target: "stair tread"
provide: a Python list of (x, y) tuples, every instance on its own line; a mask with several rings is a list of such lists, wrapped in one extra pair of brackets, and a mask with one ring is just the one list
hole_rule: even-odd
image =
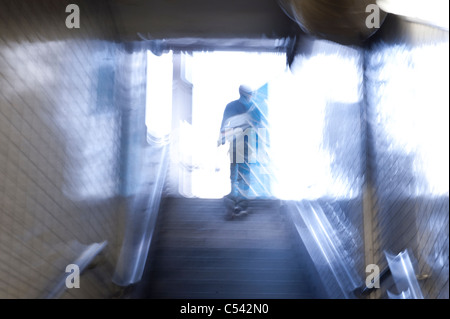
[(232, 258), (250, 260), (270, 259), (273, 260), (298, 259), (299, 252), (295, 251), (295, 252), (291, 249), (275, 249), (271, 250), (266, 248), (255, 248), (247, 249), (243, 248), (233, 249), (210, 249), (206, 248), (200, 249), (197, 248), (191, 249), (187, 248), (172, 248), (158, 249), (153, 252), (159, 258), (175, 258), (179, 257), (202, 260), (205, 259), (225, 259)]
[(285, 248), (290, 247), (291, 242), (287, 239), (274, 241), (267, 241), (263, 242), (259, 239), (247, 239), (245, 240), (225, 237), (221, 238), (208, 239), (202, 238), (188, 238), (186, 237), (172, 238), (158, 238), (157, 243), (159, 245), (162, 247), (178, 247), (183, 246), (187, 247), (216, 248), (261, 248), (274, 249), (276, 248), (281, 249)]
[(294, 242), (290, 227), (286, 223), (286, 219), (279, 209), (279, 201), (249, 201), (250, 214), (242, 218), (227, 220), (224, 201), (220, 199), (199, 199), (171, 198), (163, 201), (151, 252), (148, 258), (145, 280), (141, 293), (150, 298), (309, 298), (313, 296), (313, 292), (308, 274), (308, 264), (305, 260), (309, 257), (306, 252), (299, 252)]

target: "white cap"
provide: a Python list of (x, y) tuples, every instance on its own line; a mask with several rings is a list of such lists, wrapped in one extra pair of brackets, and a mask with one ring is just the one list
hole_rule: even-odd
[(241, 95), (252, 96), (253, 94), (253, 90), (250, 86), (242, 84), (242, 85), (239, 86), (239, 92)]

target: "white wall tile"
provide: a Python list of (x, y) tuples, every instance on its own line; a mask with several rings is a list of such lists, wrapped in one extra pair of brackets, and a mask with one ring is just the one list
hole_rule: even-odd
[[(81, 40), (72, 41), (70, 37), (74, 34), (57, 22), (69, 1), (45, 0), (18, 3), (14, 1), (6, 0), (0, 3), (0, 17), (7, 19), (8, 29), (0, 28), (0, 82), (2, 89), (0, 93), (0, 288), (0, 297), (11, 298), (34, 298), (44, 296), (57, 278), (57, 271), (67, 260), (73, 241), (91, 243), (94, 237), (88, 229), (92, 228), (99, 237), (113, 242), (115, 223), (109, 226), (86, 223), (84, 210), (100, 215), (110, 199), (105, 198), (103, 204), (94, 203), (88, 193), (99, 188), (95, 183), (102, 184), (101, 178), (117, 178), (99, 173), (97, 167), (90, 167), (92, 158), (86, 157), (86, 149), (103, 134), (118, 138), (116, 131), (118, 117), (113, 117), (110, 126), (88, 130), (93, 113), (87, 112), (95, 101), (96, 64), (91, 61), (92, 57), (102, 53), (103, 47), (111, 47), (114, 53), (116, 45), (112, 42), (105, 42), (102, 47), (92, 46), (91, 37), (113, 37), (112, 33), (102, 34), (86, 26), (75, 35)], [(96, 145), (98, 149), (96, 165), (107, 166), (117, 150)], [(107, 24), (113, 33), (112, 21), (108, 15), (102, 15), (101, 20), (94, 15), (90, 25)], [(95, 6), (106, 6), (106, 1), (94, 3), (82, 0), (87, 13)], [(100, 297), (109, 291), (80, 292), (93, 297)], [(87, 177), (79, 178), (84, 173), (96, 174), (99, 180), (90, 181)], [(109, 209), (107, 213), (113, 220), (116, 212)], [(89, 277), (89, 281), (99, 280), (94, 277)], [(85, 188), (88, 192), (76, 192)]]

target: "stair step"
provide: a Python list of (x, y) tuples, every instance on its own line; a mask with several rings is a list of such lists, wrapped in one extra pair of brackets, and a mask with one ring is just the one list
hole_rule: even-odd
[(186, 247), (209, 248), (223, 249), (224, 248), (256, 248), (279, 249), (283, 249), (291, 246), (291, 242), (286, 239), (274, 241), (265, 241), (263, 242), (259, 239), (248, 239), (244, 240), (226, 237), (204, 238), (191, 238), (181, 237), (177, 238), (169, 237), (162, 237), (158, 239), (157, 244), (163, 247), (180, 247), (182, 246)]
[[(185, 247), (181, 248), (177, 247), (178, 248), (160, 248), (153, 251), (155, 258), (173, 258), (196, 259), (202, 260), (203, 259), (227, 259), (231, 258), (254, 261), (263, 260), (277, 260), (281, 261), (290, 260), (298, 260), (297, 254), (293, 254), (292, 249), (259, 249), (255, 248), (247, 249), (242, 248), (236, 249), (210, 249), (206, 248), (200, 249), (195, 248), (195, 249)], [(307, 255), (303, 256), (300, 255), (300, 258), (307, 258)]]
[[(245, 255), (242, 254), (242, 249), (237, 249), (225, 253), (221, 253), (222, 250), (208, 250), (212, 252), (205, 252), (205, 248), (196, 253), (164, 254), (160, 252), (156, 252), (152, 261), (152, 267), (159, 268), (181, 268), (185, 267), (190, 268), (208, 268), (217, 267), (221, 269), (225, 267), (231, 268), (267, 269), (299, 269), (306, 266), (306, 262), (292, 254), (292, 251), (286, 250), (281, 254), (277, 252), (282, 250), (269, 250), (264, 254), (253, 254), (249, 253)], [(183, 264), (178, 263), (182, 257)]]
[(199, 228), (191, 227), (187, 229), (186, 228), (170, 229), (165, 228), (161, 231), (162, 237), (170, 237), (175, 238), (179, 237), (188, 238), (203, 238), (208, 239), (221, 238), (225, 238), (230, 237), (236, 239), (281, 239), (286, 238), (287, 234), (285, 229), (271, 229), (267, 231), (259, 229), (239, 229), (209, 228)]
[(218, 267), (204, 268), (187, 268), (189, 267), (177, 268), (166, 267), (154, 271), (154, 276), (157, 276), (160, 281), (173, 279), (173, 271), (177, 272), (176, 280), (191, 280), (193, 277), (196, 280), (205, 281), (209, 280), (212, 281), (220, 279), (220, 281), (230, 281), (230, 280), (254, 282), (254, 283), (269, 282), (273, 282), (306, 283), (307, 279), (301, 274), (307, 270), (303, 269), (298, 269), (294, 268), (288, 269), (283, 268), (282, 271), (274, 271), (274, 269), (242, 268), (222, 268)]
[(226, 259), (222, 258), (205, 258), (201, 259), (189, 258), (183, 258), (183, 263), (180, 268), (179, 257), (173, 258), (165, 258), (153, 264), (152, 267), (159, 269), (161, 268), (173, 270), (177, 268), (198, 269), (211, 269), (216, 268), (220, 271), (227, 269), (237, 269), (242, 270), (246, 269), (261, 270), (269, 270), (271, 271), (284, 269), (288, 271), (293, 270), (297, 271), (305, 267), (304, 263), (302, 263), (292, 260), (273, 260), (269, 259), (247, 260), (240, 258), (230, 258)]
[(312, 294), (307, 283), (284, 281), (259, 281), (259, 282), (239, 280), (216, 281), (210, 280), (196, 280), (162, 280), (155, 283), (147, 292), (151, 298), (177, 298), (190, 299), (194, 298), (237, 299), (241, 298), (250, 299), (270, 299), (281, 298), (285, 299), (302, 298), (310, 298)]
[(140, 286), (140, 298), (241, 298), (274, 299), (309, 298), (313, 297), (313, 290), (308, 273), (309, 262), (307, 252), (298, 251), (298, 247), (292, 233), (292, 227), (286, 223), (286, 218), (279, 208), (279, 201), (249, 201), (250, 214), (242, 218), (227, 220), (224, 200), (220, 199), (200, 199), (170, 198), (163, 201), (152, 246), (143, 280), (146, 283)]
[(195, 221), (177, 220), (179, 221), (166, 222), (161, 226), (161, 230), (167, 231), (190, 230), (216, 230), (238, 230), (261, 231), (268, 231), (272, 230), (277, 231), (283, 231), (287, 233), (289, 228), (283, 223), (279, 222), (261, 222), (255, 221), (250, 223), (246, 223), (239, 221), (234, 222), (214, 221)]

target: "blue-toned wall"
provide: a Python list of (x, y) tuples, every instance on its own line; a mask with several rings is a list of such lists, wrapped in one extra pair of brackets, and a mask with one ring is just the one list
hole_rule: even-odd
[[(396, 254), (408, 248), (415, 260), (414, 264), (424, 298), (448, 298), (448, 275), (449, 239), (448, 235), (449, 201), (449, 181), (448, 177), (449, 155), (449, 116), (449, 93), (448, 89), (449, 73), (448, 61), (449, 55), (448, 33), (422, 25), (392, 19), (387, 21), (390, 34), (383, 33), (367, 48), (365, 62), (365, 81), (367, 104), (369, 182), (373, 189), (372, 213), (370, 223), (373, 236), (373, 252), (369, 252), (375, 263), (383, 267), (387, 266), (384, 251)], [(376, 293), (377, 297), (386, 297), (386, 290), (398, 293), (391, 281)]]
[[(390, 17), (382, 32), (372, 39), (366, 46), (355, 51), (360, 58), (354, 62), (360, 71), (361, 101), (354, 103), (344, 103), (335, 100), (336, 92), (328, 102), (323, 114), (311, 112), (323, 116), (323, 135), (316, 148), (329, 153), (333, 185), (341, 185), (328, 194), (299, 202), (289, 202), (291, 216), (314, 262), (329, 296), (333, 298), (359, 297), (351, 290), (365, 286), (366, 265), (375, 264), (382, 270), (387, 266), (385, 252), (395, 255), (405, 250), (410, 252), (424, 298), (448, 298), (448, 218), (449, 214), (448, 181), (449, 152), (448, 91), (448, 61), (449, 51), (448, 32)], [(294, 64), (308, 65), (308, 58), (321, 56), (324, 63), (336, 56), (343, 63), (352, 51), (350, 47), (334, 44), (330, 42), (304, 39), (301, 43)], [(326, 83), (333, 78), (342, 78), (342, 83), (334, 82), (342, 89), (352, 89), (345, 73), (351, 73), (354, 68), (350, 65), (340, 74), (336, 74), (337, 67), (333, 64), (319, 75), (311, 73), (308, 85), (317, 78), (323, 77), (322, 90), (317, 100), (328, 94)], [(369, 298), (388, 298), (387, 292), (400, 293), (390, 277)], [(301, 139), (296, 139), (296, 146), (301, 147)], [(306, 151), (304, 157), (317, 155)], [(298, 102), (304, 97), (299, 95)]]
[(68, 264), (74, 262), (87, 244), (108, 240), (100, 266), (82, 276), (80, 289), (69, 289), (62, 298), (94, 298), (110, 296), (113, 291), (110, 279), (118, 252), (119, 200), (117, 196), (119, 188), (120, 113), (112, 94), (115, 78), (115, 60), (120, 47), (116, 41), (115, 29), (106, 1), (76, 1), (80, 8), (80, 29), (66, 29), (66, 7), (71, 1), (20, 1), (0, 0), (0, 298), (38, 298), (47, 296), (52, 290)]

